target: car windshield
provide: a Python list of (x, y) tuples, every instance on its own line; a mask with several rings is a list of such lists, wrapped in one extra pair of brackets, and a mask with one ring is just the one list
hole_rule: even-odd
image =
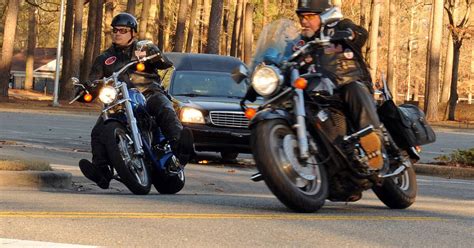
[(176, 71), (173, 80), (171, 88), (171, 95), (176, 96), (188, 96), (193, 97), (197, 96), (214, 97), (242, 98), (247, 90), (247, 85), (234, 83), (230, 73), (205, 71)]

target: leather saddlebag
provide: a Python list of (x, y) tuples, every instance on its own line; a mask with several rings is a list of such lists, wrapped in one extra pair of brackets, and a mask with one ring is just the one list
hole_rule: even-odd
[(436, 136), (433, 130), (426, 120), (425, 115), (417, 106), (409, 104), (403, 104), (397, 107), (393, 101), (389, 100), (384, 102), (377, 110), (381, 121), (382, 121), (396, 143), (400, 148), (405, 149), (410, 147), (423, 145), (435, 142), (436, 140)]

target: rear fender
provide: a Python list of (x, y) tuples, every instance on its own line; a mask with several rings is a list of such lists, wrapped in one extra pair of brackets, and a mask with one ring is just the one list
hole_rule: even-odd
[(286, 111), (279, 109), (273, 110), (275, 109), (266, 109), (257, 113), (255, 117), (251, 120), (249, 124), (249, 128), (251, 129), (259, 122), (267, 120), (280, 119), (281, 119), (287, 122), (289, 126), (292, 126), (293, 121), (292, 120), (290, 114)]

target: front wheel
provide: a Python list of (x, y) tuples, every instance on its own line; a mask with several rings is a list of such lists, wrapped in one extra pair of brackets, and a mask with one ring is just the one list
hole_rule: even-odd
[(318, 159), (312, 157), (305, 161), (298, 160), (298, 143), (293, 132), (285, 121), (281, 120), (269, 120), (260, 122), (252, 130), (252, 151), (258, 168), (263, 177), (266, 184), (279, 200), (289, 208), (297, 212), (315, 212), (323, 206), (328, 193), (328, 180), (326, 170), (324, 166), (318, 163)]
[(144, 195), (149, 193), (151, 188), (151, 184), (149, 168), (146, 165), (142, 157), (135, 154), (133, 143), (131, 141), (126, 128), (121, 124), (117, 122), (110, 122), (105, 125), (104, 132), (107, 136), (107, 142), (106, 147), (109, 160), (112, 166), (117, 172), (121, 180), (132, 193), (139, 195)]
[(412, 205), (415, 201), (416, 196), (417, 192), (417, 188), (416, 175), (413, 167), (409, 167), (400, 174), (396, 176), (390, 178), (386, 178), (383, 182), (381, 186), (375, 186), (372, 188), (374, 192), (377, 196), (384, 204), (390, 208), (395, 209), (403, 209), (407, 208)]

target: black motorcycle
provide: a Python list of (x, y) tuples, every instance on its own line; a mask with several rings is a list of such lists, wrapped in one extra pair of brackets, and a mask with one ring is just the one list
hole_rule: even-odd
[[(315, 46), (329, 46), (330, 42), (349, 38), (350, 32), (333, 33), (330, 37), (321, 32), (321, 36), (298, 48), (294, 42), (299, 36), (299, 30), (291, 20), (278, 20), (265, 27), (259, 39), (250, 72), (243, 66), (234, 71), (233, 77), (236, 82), (245, 82), (251, 85), (241, 104), (250, 121), (249, 127), (252, 133), (251, 145), (254, 158), (259, 172), (252, 176), (252, 180), (257, 181), (263, 180), (280, 201), (293, 210), (299, 212), (314, 212), (321, 208), (326, 200), (347, 202), (360, 200), (363, 191), (372, 188), (380, 200), (389, 207), (400, 209), (409, 207), (415, 200), (417, 189), (416, 177), (412, 164), (420, 159), (415, 146), (434, 141), (434, 134), (423, 118), (423, 114), (417, 107), (411, 106), (396, 107), (390, 98), (389, 91), (385, 91), (385, 101), (378, 109), (382, 111), (381, 120), (386, 123), (382, 168), (375, 168), (368, 163), (373, 154), (365, 150), (361, 143), (375, 128), (371, 126), (355, 131), (345, 116), (342, 102), (332, 82), (318, 73), (300, 75), (299, 68), (305, 65), (303, 59)], [(340, 12), (336, 7), (321, 15), (323, 26), (342, 19)], [(258, 97), (262, 97), (265, 102), (256, 109), (248, 108), (245, 101), (254, 101)], [(310, 91), (305, 90), (309, 79), (316, 81), (316, 87)], [(390, 135), (397, 136), (396, 142), (400, 150), (394, 145)], [(376, 140), (364, 140), (370, 144)]]

